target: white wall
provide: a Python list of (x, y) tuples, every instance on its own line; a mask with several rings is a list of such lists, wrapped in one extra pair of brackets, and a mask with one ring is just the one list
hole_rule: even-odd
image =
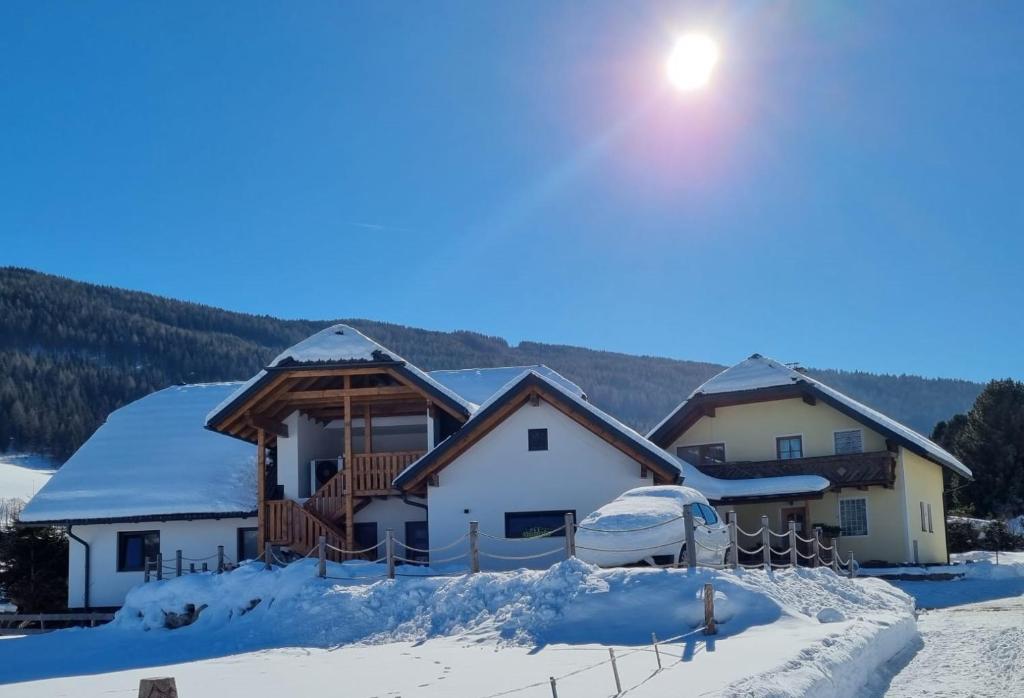
[[(356, 523), (377, 522), (378, 542), (384, 539), (386, 529), (391, 528), (394, 532), (395, 538), (400, 541), (405, 541), (405, 522), (410, 521), (427, 521), (427, 509), (405, 503), (400, 497), (388, 497), (380, 499), (374, 498), (369, 505), (355, 514)], [(400, 555), (407, 557), (400, 547), (395, 550)], [(414, 501), (426, 503), (417, 498), (410, 498)], [(377, 558), (384, 554), (381, 549)]]
[[(577, 521), (631, 488), (654, 484), (651, 474), (642, 479), (640, 464), (542, 400), (538, 406), (526, 404), (480, 440), (439, 473), (439, 486), (428, 488), (430, 544), (432, 548), (444, 546), (467, 532), (469, 521), (479, 520), (480, 531), (504, 538), (505, 529), (504, 512), (576, 509)], [(564, 546), (562, 537), (531, 540), (494, 541), (481, 536), (480, 551), (508, 555), (524, 555)], [(481, 557), (483, 569), (510, 569), (520, 567), (545, 567), (564, 557), (561, 552), (550, 557), (524, 562), (502, 561)], [(530, 452), (527, 447), (527, 430), (531, 428), (548, 428), (548, 450)], [(445, 557), (457, 554), (457, 549), (440, 554)]]
[[(176, 550), (181, 549), (184, 557), (200, 558), (216, 554), (218, 545), (223, 545), (228, 558), (235, 562), (237, 553), (237, 528), (257, 527), (257, 520), (255, 516), (248, 518), (208, 519), (202, 520), (112, 524), (74, 525), (71, 532), (89, 543), (91, 548), (90, 605), (96, 607), (121, 605), (128, 590), (144, 581), (144, 572), (117, 572), (118, 531), (160, 531), (160, 550), (164, 557), (164, 565), (173, 568)], [(75, 540), (69, 540), (68, 606), (77, 609), (84, 605), (84, 571), (85, 555), (83, 546)], [(211, 568), (216, 568), (216, 556), (209, 561)], [(196, 563), (198, 570), (202, 563)]]
[(284, 420), (290, 435), (285, 438), (279, 437), (277, 441), (277, 473), (278, 483), (284, 487), (284, 497), (292, 499), (303, 499), (310, 496), (309, 461), (318, 458), (337, 458), (343, 451), (342, 434), (339, 430), (326, 429), (296, 410)]

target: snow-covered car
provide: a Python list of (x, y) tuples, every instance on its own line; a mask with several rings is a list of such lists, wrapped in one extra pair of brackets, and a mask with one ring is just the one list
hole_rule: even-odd
[(684, 505), (693, 504), (694, 528), (698, 563), (721, 565), (726, 559), (729, 542), (728, 528), (700, 492), (687, 486), (647, 486), (629, 490), (580, 521), (576, 538), (577, 558), (605, 567), (643, 563), (660, 565), (686, 562)]

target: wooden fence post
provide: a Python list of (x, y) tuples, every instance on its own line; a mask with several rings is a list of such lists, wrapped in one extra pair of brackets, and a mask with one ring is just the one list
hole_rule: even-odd
[(616, 688), (616, 696), (621, 695), (622, 690), (614, 649), (615, 648), (609, 647), (609, 652)]
[(549, 678), (551, 690), (552, 698), (558, 698), (556, 679), (553, 676)]
[(790, 521), (789, 524), (788, 536), (790, 547), (790, 563), (791, 567), (796, 568), (799, 561), (797, 549), (797, 542), (796, 521)]
[(479, 525), (477, 521), (469, 521), (469, 528), (470, 565), (471, 573), (478, 573), (480, 569), (479, 544)]
[(849, 551), (849, 577), (853, 579), (856, 575), (856, 571), (855, 560), (853, 551)]
[(835, 538), (831, 538), (831, 568), (834, 573), (839, 573), (838, 564), (838, 540)]
[(182, 562), (182, 552), (180, 549), (175, 551), (175, 569), (176, 577), (180, 577), (182, 574), (183, 565)]
[(224, 564), (224, 545), (217, 545), (217, 572), (222, 573), (225, 567)]
[(771, 571), (771, 534), (769, 524), (769, 518), (765, 515), (761, 515), (761, 522), (762, 546), (762, 554), (763, 564), (765, 571)]
[(195, 562), (190, 562), (189, 571), (190, 574), (195, 574), (196, 570)]
[(567, 512), (564, 517), (565, 529), (565, 536), (566, 552), (567, 558), (572, 558), (576, 556), (575, 541), (575, 518), (573, 512)]
[(151, 559), (147, 556), (144, 563), (144, 583), (150, 582), (151, 576), (150, 577), (151, 563)]
[(687, 569), (692, 572), (696, 567), (696, 548), (693, 509), (693, 504), (685, 504), (684, 509), (685, 543), (686, 547), (686, 559)]
[(395, 562), (394, 539), (393, 529), (387, 529), (385, 542), (388, 579), (395, 579)]
[(727, 518), (729, 528), (730, 542), (730, 562), (734, 571), (739, 568), (739, 561), (738, 528), (737, 516), (735, 511), (728, 511)]
[(204, 561), (203, 563), (202, 561), (202, 572), (204, 572), (204, 573), (208, 571), (208, 563)]
[(820, 553), (821, 548), (820, 544), (822, 531), (821, 527), (814, 527), (814, 535), (812, 543), (812, 567), (818, 568), (821, 564)]
[(138, 698), (178, 698), (175, 681), (173, 677), (160, 677), (156, 678), (148, 678), (140, 679), (138, 694)]
[(712, 635), (717, 634), (717, 629), (714, 614), (714, 591), (712, 583), (705, 583), (703, 590), (704, 610), (704, 617), (705, 627), (703, 633), (705, 635)]
[(163, 579), (163, 560), (162, 553), (157, 553), (157, 564), (156, 577), (158, 581)]
[(321, 534), (318, 538), (318, 575), (321, 579), (326, 577), (326, 536)]
[(269, 542), (265, 542), (264, 547), (264, 559), (265, 565), (264, 569), (269, 571), (272, 567), (272, 547)]
[(658, 646), (658, 641), (655, 633), (652, 631), (652, 645), (654, 649), (655, 654), (658, 668), (660, 671), (662, 668), (662, 663), (660, 658), (660, 654)]

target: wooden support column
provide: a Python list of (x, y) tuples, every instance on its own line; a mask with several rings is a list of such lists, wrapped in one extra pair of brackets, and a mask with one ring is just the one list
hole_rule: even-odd
[(258, 539), (258, 545), (257, 549), (262, 550), (264, 546), (265, 536), (265, 510), (266, 506), (265, 502), (266, 496), (265, 490), (266, 476), (266, 433), (261, 427), (257, 431), (257, 471), (258, 531), (257, 535)]
[(371, 408), (370, 404), (366, 404), (364, 408), (364, 453), (369, 454), (373, 452), (372, 443), (372, 421)]
[[(352, 426), (352, 408), (351, 397), (347, 395), (343, 398), (344, 412), (344, 467), (347, 472), (347, 485), (345, 493), (345, 547), (349, 550), (355, 550), (354, 531), (354, 495), (355, 479), (353, 469)], [(344, 385), (347, 391), (351, 386), (351, 379), (349, 375), (344, 375)]]

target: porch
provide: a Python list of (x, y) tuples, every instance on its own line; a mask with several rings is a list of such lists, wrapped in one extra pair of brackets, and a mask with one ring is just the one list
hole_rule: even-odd
[(834, 488), (880, 486), (891, 488), (895, 484), (897, 455), (889, 451), (841, 454), (780, 460), (756, 461), (739, 461), (711, 464), (700, 464), (698, 469), (710, 476), (727, 480), (795, 475), (815, 475), (828, 479)]

